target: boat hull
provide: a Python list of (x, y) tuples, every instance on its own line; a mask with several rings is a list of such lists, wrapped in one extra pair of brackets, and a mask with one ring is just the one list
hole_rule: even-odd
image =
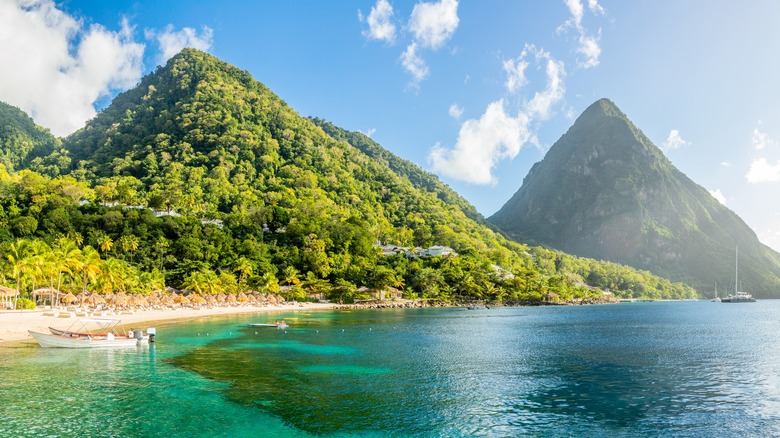
[(250, 324), (247, 324), (247, 327), (268, 327), (283, 328), (287, 328), (288, 326), (287, 324), (283, 324), (263, 323), (254, 323)]
[(114, 339), (99, 337), (101, 338), (75, 337), (67, 335), (59, 335), (28, 331), (42, 348), (75, 348), (79, 349), (84, 348), (121, 348), (134, 347), (137, 345), (148, 342), (147, 335), (140, 339), (123, 337)]

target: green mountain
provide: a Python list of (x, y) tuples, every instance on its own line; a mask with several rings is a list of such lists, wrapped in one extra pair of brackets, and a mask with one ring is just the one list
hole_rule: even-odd
[[(36, 157), (48, 157), (51, 161), (53, 152), (60, 148), (60, 141), (56, 138), (46, 129), (35, 124), (31, 117), (16, 107), (0, 102), (0, 164), (4, 165), (8, 171), (12, 171), (31, 166)], [(40, 158), (34, 165), (40, 167), (44, 161)]]
[(648, 270), (658, 275), (693, 285), (696, 289), (711, 291), (717, 282), (720, 291), (733, 290), (735, 279), (735, 247), (740, 247), (740, 287), (762, 297), (780, 297), (780, 254), (760, 243), (755, 234), (739, 217), (673, 166), (658, 148), (609, 100), (603, 99), (591, 105), (550, 149), (542, 161), (534, 165), (520, 188), (500, 210), (488, 219), (516, 240), (546, 245), (577, 255), (613, 261)]
[[(271, 290), (280, 285), (293, 286), (288, 295), (300, 299), (305, 292), (319, 292), (340, 300), (358, 297), (362, 286), (377, 289), (392, 286), (403, 289), (406, 295), (448, 301), (466, 299), (521, 302), (558, 298), (565, 300), (601, 298), (598, 288), (609, 288), (618, 296), (682, 298), (696, 295), (692, 288), (614, 263), (602, 263), (512, 241), (495, 231), (471, 205), (434, 176), (392, 154), (362, 134), (346, 131), (322, 120), (303, 118), (246, 72), (196, 50), (186, 49), (143, 79), (138, 86), (122, 94), (81, 129), (63, 140), (61, 149), (31, 159), (29, 168), (16, 172), (0, 171), (0, 251), (15, 255), (0, 262), (0, 282), (8, 284), (12, 278), (28, 289), (64, 277), (66, 288), (89, 282), (98, 290), (147, 291), (163, 284), (206, 291)], [(98, 255), (104, 262), (93, 280), (62, 272), (47, 275), (22, 268), (52, 258), (52, 252), (64, 258), (67, 247), (75, 258)], [(451, 247), (458, 257), (408, 257), (388, 255), (394, 251), (416, 253), (433, 246)], [(376, 242), (407, 248), (382, 248)]]

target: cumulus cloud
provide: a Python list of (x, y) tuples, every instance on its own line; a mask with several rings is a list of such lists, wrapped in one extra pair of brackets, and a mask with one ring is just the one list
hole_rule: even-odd
[(492, 184), (496, 182), (491, 170), (501, 159), (514, 157), (518, 154), (522, 146), (529, 139), (528, 119), (522, 116), (512, 117), (505, 112), (503, 99), (490, 104), (483, 115), (478, 120), (472, 119), (465, 122), (461, 127), (456, 145), (452, 150), (443, 147), (439, 144), (435, 145), (431, 151), (429, 158), (434, 170), (452, 178), (476, 184)]
[(676, 129), (672, 129), (669, 134), (667, 138), (663, 143), (663, 148), (667, 151), (678, 149), (682, 147), (690, 144), (681, 137), (680, 132)]
[(425, 78), (429, 73), (429, 69), (424, 60), (417, 52), (417, 43), (411, 43), (401, 56), (401, 61), (404, 68), (413, 76), (415, 85), (417, 84)]
[(765, 158), (761, 158), (753, 161), (746, 177), (749, 183), (773, 182), (780, 181), (780, 160), (776, 165), (769, 164)]
[[(396, 36), (396, 26), (391, 21), (394, 14), (393, 6), (387, 0), (378, 0), (375, 6), (371, 8), (369, 15), (365, 20), (368, 24), (369, 28), (363, 31), (363, 35), (369, 39), (385, 41), (389, 43), (394, 43)], [(359, 21), (364, 22), (362, 12), (358, 11)]]
[(503, 99), (490, 103), (481, 118), (467, 120), (461, 126), (455, 146), (450, 150), (438, 143), (433, 147), (428, 158), (434, 171), (454, 179), (475, 184), (493, 184), (497, 182), (492, 170), (501, 160), (514, 158), (525, 144), (534, 140), (532, 123), (549, 118), (554, 105), (562, 100), (565, 92), (563, 79), (565, 75), (563, 63), (552, 58), (549, 53), (527, 46), (519, 60), (524, 60), (526, 56), (533, 54), (538, 62), (544, 62), (546, 66), (547, 83), (544, 90), (537, 93), (515, 117), (507, 113)]
[(119, 31), (111, 31), (98, 24), (87, 25), (61, 11), (52, 0), (33, 0), (25, 2), (0, 1), (0, 59), (5, 67), (0, 69), (0, 99), (20, 108), (32, 116), (37, 123), (50, 129), (53, 134), (63, 136), (72, 133), (95, 115), (94, 102), (116, 90), (133, 86), (141, 77), (144, 45), (133, 41), (133, 27), (124, 19)]
[[(564, 32), (570, 29), (574, 29), (578, 34), (578, 41), (579, 45), (576, 52), (584, 57), (578, 60), (578, 65), (582, 68), (591, 68), (599, 65), (601, 52), (600, 43), (600, 28), (596, 36), (591, 35), (587, 29), (583, 25), (583, 21), (585, 9), (581, 0), (563, 0), (569, 10), (571, 17), (567, 20), (558, 28), (558, 32)], [(606, 12), (602, 6), (598, 4), (598, 0), (589, 0), (588, 5), (591, 12), (596, 15), (604, 15)]]
[(753, 147), (757, 150), (762, 150), (769, 146), (774, 145), (774, 141), (770, 138), (767, 133), (761, 131), (757, 128), (755, 128), (752, 134), (752, 143)]
[(204, 26), (199, 34), (195, 29), (186, 26), (177, 32), (170, 23), (163, 31), (148, 30), (145, 32), (147, 39), (153, 39), (157, 41), (160, 47), (160, 52), (157, 61), (160, 65), (165, 64), (166, 61), (178, 53), (183, 49), (188, 47), (204, 51), (208, 51), (211, 48), (213, 40), (213, 31), (209, 27)]
[(464, 108), (460, 106), (456, 103), (454, 103), (450, 105), (449, 110), (448, 112), (450, 116), (456, 119), (459, 119), (462, 115), (464, 111)]
[(727, 201), (726, 198), (719, 189), (714, 189), (716, 190), (709, 190), (709, 193), (718, 201), (723, 205), (726, 205)]
[(459, 24), (459, 18), (457, 14), (458, 0), (440, 0), (439, 2), (433, 3), (420, 2), (415, 5), (412, 12), (409, 23), (409, 27), (417, 41), (425, 48), (437, 49), (450, 39), (456, 30)]

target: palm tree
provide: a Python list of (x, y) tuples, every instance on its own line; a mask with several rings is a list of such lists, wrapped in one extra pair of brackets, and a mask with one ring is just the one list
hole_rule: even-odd
[(130, 258), (131, 264), (133, 259), (133, 253), (138, 249), (140, 241), (138, 237), (134, 235), (130, 234), (131, 235), (124, 235), (118, 240), (124, 254), (130, 253)]
[(251, 261), (245, 257), (241, 257), (237, 260), (233, 269), (239, 276), (238, 280), (239, 286), (243, 288), (246, 284), (247, 278), (252, 275), (254, 269)]
[(114, 243), (110, 236), (102, 233), (97, 237), (99, 247), (101, 251), (106, 252), (110, 252), (114, 244)]
[(81, 253), (76, 243), (72, 240), (66, 237), (62, 237), (57, 240), (52, 252), (53, 272), (57, 273), (57, 298), (61, 289), (62, 281), (62, 274), (65, 273), (72, 276), (77, 269), (80, 261)]
[(28, 241), (23, 239), (17, 239), (17, 241), (10, 243), (6, 256), (6, 258), (11, 265), (12, 274), (16, 280), (16, 294), (14, 302), (14, 310), (16, 306), (16, 302), (19, 298), (22, 283), (22, 279), (26, 276), (29, 269), (29, 261), (28, 259), (31, 254), (31, 249)]
[(98, 252), (91, 246), (87, 245), (81, 252), (81, 256), (79, 260), (79, 265), (78, 269), (81, 275), (82, 289), (82, 296), (86, 295), (88, 288), (88, 282), (95, 283), (102, 271), (101, 270), (102, 261)]
[(300, 284), (299, 275), (299, 271), (293, 266), (287, 266), (283, 271), (283, 278), (282, 282), (289, 285), (296, 284)]
[(163, 237), (161, 237), (156, 241), (155, 245), (159, 254), (159, 270), (163, 272), (163, 260), (165, 251), (169, 246), (168, 240)]

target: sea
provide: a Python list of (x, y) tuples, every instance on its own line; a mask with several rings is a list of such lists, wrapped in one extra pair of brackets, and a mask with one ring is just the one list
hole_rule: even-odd
[[(761, 300), (756, 303), (730, 304), (700, 301), (626, 303), (606, 305), (492, 308), (474, 311), (461, 308), (305, 311), (222, 316), (158, 326), (156, 343), (135, 348), (85, 351), (31, 347), (0, 347), (0, 437), (657, 437), (780, 437), (780, 301)], [(246, 326), (283, 319), (290, 325), (285, 329)]]

